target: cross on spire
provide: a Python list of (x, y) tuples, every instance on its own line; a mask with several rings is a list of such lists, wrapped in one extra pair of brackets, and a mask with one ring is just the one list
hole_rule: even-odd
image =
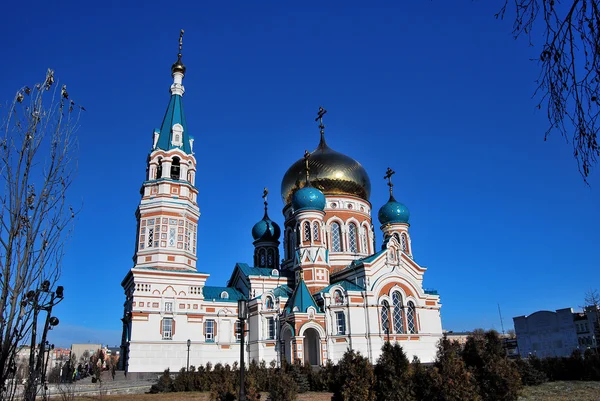
[(393, 197), (393, 190), (392, 175), (396, 174), (395, 173), (392, 169), (388, 167), (386, 171), (386, 176), (385, 174), (384, 179), (387, 179), (390, 193), (390, 197)]
[(183, 29), (180, 30), (179, 43), (179, 56), (181, 56), (182, 50), (183, 39), (184, 31)]
[(267, 196), (269, 192), (267, 187), (265, 187), (263, 191), (263, 195), (262, 196), (264, 203), (265, 211), (267, 211), (268, 202), (267, 197)]
[(309, 164), (310, 152), (309, 154), (308, 150), (305, 150), (304, 156), (305, 164), (306, 182), (307, 187), (308, 186), (310, 182), (309, 181), (309, 170), (310, 172)]
[(323, 107), (319, 107), (318, 115), (315, 120), (315, 121), (319, 121), (319, 123), (320, 133), (323, 138), (324, 135), (324, 129), (325, 127), (323, 123), (323, 116), (328, 112)]

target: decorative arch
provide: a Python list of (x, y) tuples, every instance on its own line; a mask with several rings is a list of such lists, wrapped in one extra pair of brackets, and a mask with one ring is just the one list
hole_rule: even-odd
[(308, 221), (306, 221), (302, 223), (303, 231), (302, 229), (303, 241), (308, 242), (310, 242), (311, 238), (311, 223)]
[(358, 228), (357, 224), (353, 222), (349, 222), (348, 225), (348, 248), (349, 252), (354, 253), (358, 253), (359, 249), (358, 232)]
[(361, 227), (361, 232), (362, 230), (361, 237), (361, 251), (364, 253), (369, 253), (369, 229), (367, 224), (362, 224)]
[(339, 221), (335, 220), (330, 223), (331, 252), (343, 252), (342, 229), (341, 231), (342, 226)]
[(327, 336), (326, 335), (324, 328), (320, 325), (318, 324), (314, 321), (311, 321), (304, 323), (300, 328), (298, 332), (298, 336), (304, 336), (305, 331), (310, 328), (314, 328), (319, 334), (320, 338), (323, 339)]
[(179, 180), (180, 178), (180, 158), (176, 156), (172, 158), (170, 176), (171, 179), (175, 180)]

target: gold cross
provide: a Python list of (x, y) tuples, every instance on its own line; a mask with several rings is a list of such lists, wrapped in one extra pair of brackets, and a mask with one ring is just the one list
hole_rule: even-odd
[(318, 115), (315, 121), (319, 121), (319, 127), (321, 131), (322, 133), (325, 127), (323, 124), (323, 116), (328, 112), (323, 107), (319, 107)]
[(307, 149), (306, 151), (305, 149), (304, 157), (305, 163), (306, 181), (307, 186), (309, 183), (309, 170), (310, 172), (309, 163), (310, 154)]
[(392, 179), (392, 175), (396, 174), (395, 173), (392, 169), (388, 167), (386, 171), (386, 175), (383, 178), (388, 180), (388, 184), (387, 184), (390, 188), (390, 196), (392, 196), (392, 192), (393, 192), (392, 188), (393, 186)]
[(181, 55), (182, 47), (184, 31), (183, 29), (180, 30), (179, 45), (179, 52)]

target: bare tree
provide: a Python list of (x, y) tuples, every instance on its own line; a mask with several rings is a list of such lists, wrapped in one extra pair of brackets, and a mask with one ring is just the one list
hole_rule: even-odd
[(31, 335), (33, 318), (41, 309), (36, 309), (26, 294), (36, 290), (36, 305), (44, 305), (50, 294), (42, 289), (46, 287), (52, 288), (60, 276), (65, 244), (70, 234), (76, 212), (68, 205), (65, 194), (71, 185), (75, 172), (76, 131), (82, 108), (70, 99), (65, 86), (55, 83), (53, 71), (49, 69), (43, 82), (21, 88), (10, 103), (0, 109), (2, 113), (0, 121), (0, 317), (0, 399), (11, 399), (14, 395), (14, 382), (12, 378), (16, 369), (16, 348)]
[[(600, 154), (600, 147), (598, 142), (600, 93), (600, 0), (573, 0), (565, 2), (554, 0), (511, 0), (515, 15), (513, 30), (514, 37), (527, 36), (532, 47), (538, 37), (542, 42), (540, 54), (536, 59), (540, 65), (540, 71), (534, 96), (539, 99), (538, 108), (546, 107), (549, 126), (545, 134), (545, 140), (552, 131), (556, 130), (572, 144), (574, 157), (577, 161), (579, 170), (585, 183)], [(505, 0), (504, 5), (495, 16), (503, 19), (509, 7), (509, 0)]]

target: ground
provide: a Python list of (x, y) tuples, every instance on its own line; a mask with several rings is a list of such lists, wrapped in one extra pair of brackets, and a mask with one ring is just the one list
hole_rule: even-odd
[[(539, 386), (533, 387), (525, 387), (519, 401), (565, 401), (569, 400), (586, 401), (600, 401), (600, 382), (550, 382)], [(147, 394), (125, 395), (118, 395), (98, 397), (79, 397), (76, 399), (82, 401), (95, 400), (118, 401), (178, 401), (180, 400), (209, 401), (209, 393), (188, 392), (188, 393)], [(297, 401), (330, 401), (331, 397), (331, 393), (309, 393), (299, 394)], [(261, 399), (267, 400), (266, 392)]]

